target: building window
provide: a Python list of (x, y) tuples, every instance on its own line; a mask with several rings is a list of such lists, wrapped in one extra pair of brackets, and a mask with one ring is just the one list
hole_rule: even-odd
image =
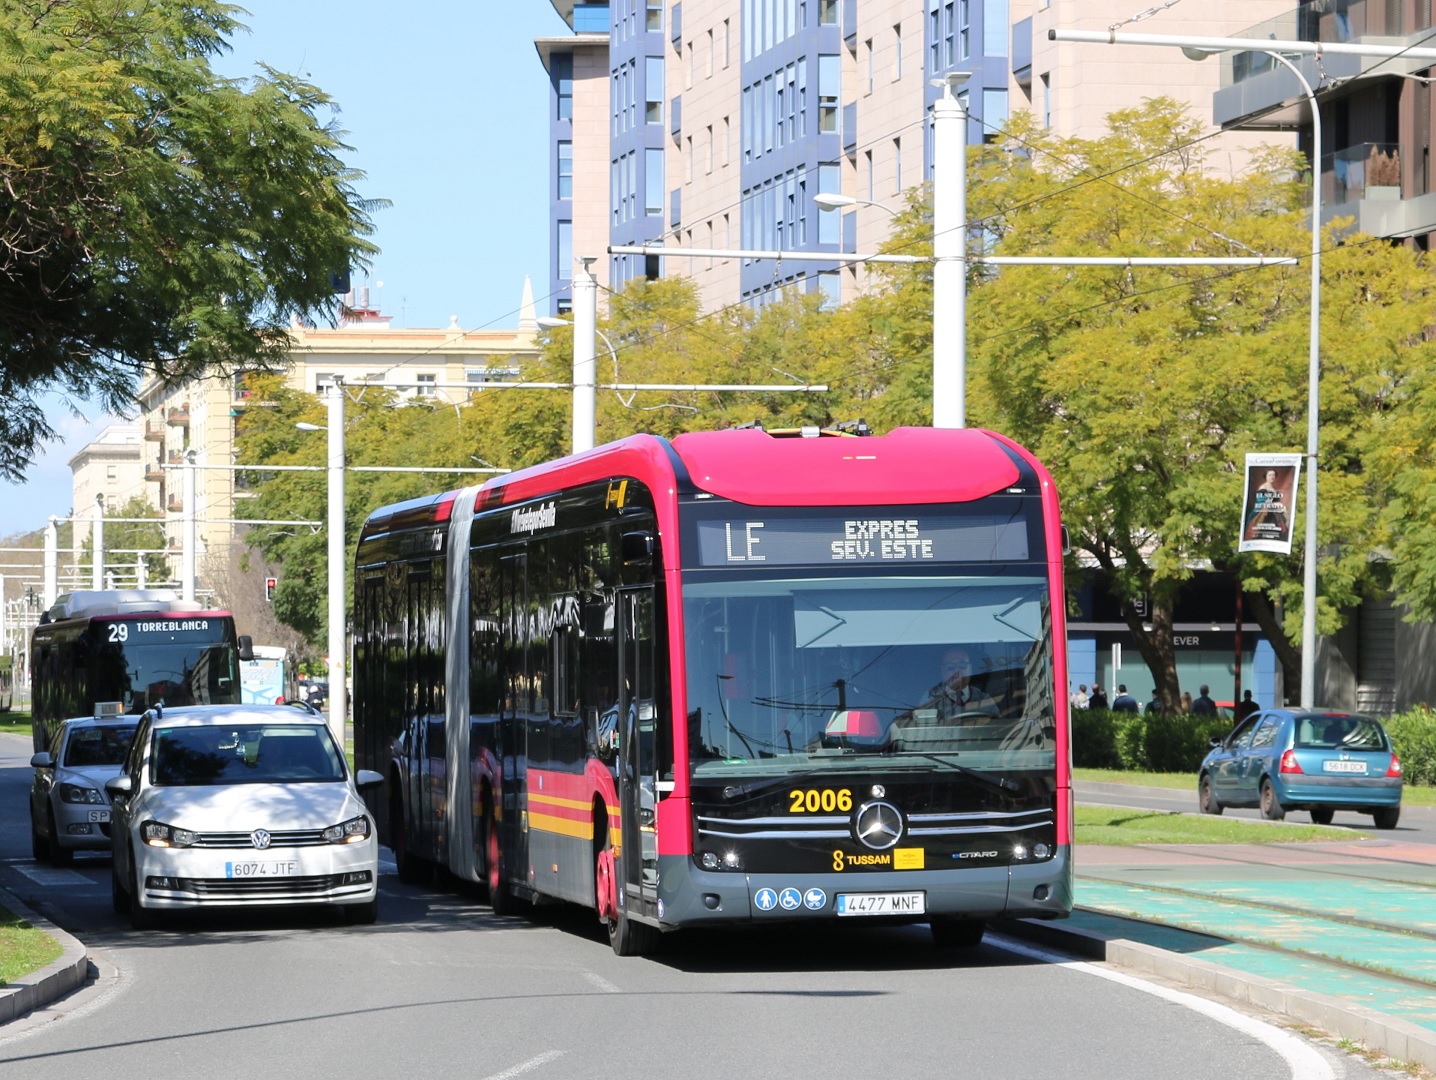
[(1006, 89), (982, 89), (983, 114), (980, 118), (982, 126), (982, 140), (986, 143), (995, 142), (1008, 120), (1008, 93)]
[(114, 465), (107, 465), (106, 470), (106, 477), (108, 481), (113, 481), (117, 480), (117, 467)]
[(865, 43), (866, 69), (866, 80), (867, 94), (872, 94), (874, 89), (875, 61), (874, 56), (874, 45), (872, 39), (867, 39)]
[(436, 395), (436, 375), (431, 373), (422, 373), (417, 375), (417, 383), (416, 390), (419, 397), (432, 397)]
[(866, 185), (867, 199), (871, 201), (876, 198), (875, 191), (874, 162), (872, 150), (865, 151)]
[(651, 31), (663, 31), (663, 0), (645, 0), (646, 6), (646, 30)]
[(1042, 98), (1041, 104), (1044, 127), (1050, 129), (1051, 125), (1052, 99), (1051, 73), (1040, 75)]
[(663, 124), (664, 82), (664, 62), (662, 57), (645, 57), (645, 123), (650, 124)]
[(839, 8), (837, 0), (819, 0), (819, 25), (837, 25)]
[(716, 60), (715, 33), (710, 28), (707, 32), (707, 76), (711, 78), (715, 74)]
[(664, 155), (662, 149), (646, 148), (644, 152), (645, 156), (645, 217), (661, 217), (663, 206), (664, 180)]
[(572, 70), (572, 56), (560, 54), (552, 57), (552, 76), (556, 99), (556, 117), (560, 120), (572, 120), (573, 85)]
[[(840, 242), (841, 215), (838, 210), (818, 212), (818, 235), (817, 239), (820, 244), (836, 244)], [(821, 164), (818, 168), (818, 194), (840, 194), (841, 177), (839, 165), (835, 164)]]
[(897, 194), (901, 194), (902, 190), (902, 173), (901, 138), (893, 138), (895, 187), (893, 191)]
[(893, 25), (894, 42), (893, 81), (899, 80), (902, 75), (902, 29), (901, 24)]
[(558, 280), (571, 280), (572, 252), (572, 221), (557, 221), (556, 276)]
[(726, 70), (730, 65), (731, 59), (731, 28), (729, 19), (723, 19), (723, 66)]
[(572, 199), (573, 169), (573, 149), (571, 141), (562, 140), (557, 143), (557, 197), (561, 199)]
[(821, 306), (822, 310), (834, 310), (840, 305), (841, 287), (839, 273), (834, 270), (827, 270), (818, 272), (818, 290), (822, 297)]
[(818, 133), (836, 133), (838, 129), (838, 104), (841, 87), (841, 75), (838, 56), (833, 54), (819, 55), (818, 103)]
[(467, 368), (465, 374), (467, 384), (481, 384), (488, 381), (488, 369), (484, 368)]
[(325, 373), (316, 373), (315, 378), (315, 393), (323, 397), (328, 388), (336, 384), (340, 377), (338, 373), (330, 372)]
[(1009, 13), (1008, 0), (983, 0), (983, 56), (989, 58), (1006, 56), (1008, 52)]

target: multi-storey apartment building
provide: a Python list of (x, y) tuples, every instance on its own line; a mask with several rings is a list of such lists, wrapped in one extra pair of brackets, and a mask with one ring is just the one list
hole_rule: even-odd
[[(487, 384), (515, 379), (520, 358), (537, 354), (537, 327), (531, 290), (526, 281), (520, 319), (514, 329), (466, 330), (454, 323), (446, 328), (397, 328), (361, 295), (335, 328), (293, 326), (287, 382), (293, 388), (321, 395), (339, 377), (347, 386), (369, 383), (402, 384), (399, 393), (419, 401), (460, 405)], [(235, 500), (246, 495), (236, 489), (233, 471), (203, 466), (228, 466), (235, 462), (235, 421), (253, 403), (244, 373), (191, 381), (178, 387), (167, 387), (156, 378), (141, 385), (138, 396), (145, 450), (142, 465), (145, 491), (151, 504), (165, 511), (166, 542), (177, 568), (183, 541), (186, 508), (183, 493), (183, 469), (192, 451), (194, 464), (197, 563), (202, 574), (206, 559), (225, 559), (236, 536)]]
[(145, 466), (143, 462), (142, 426), (138, 424), (113, 424), (104, 428), (95, 438), (72, 457), (68, 463), (72, 473), (74, 511), (81, 514), (90, 511), (98, 500), (107, 512), (112, 512), (134, 497), (145, 495)]
[[(609, 254), (607, 248), (648, 244), (673, 249), (766, 250), (819, 253), (876, 250), (908, 191), (932, 178), (932, 108), (942, 76), (964, 71), (969, 143), (994, 138), (1014, 108), (1036, 109), (1051, 128), (1065, 135), (1098, 136), (1108, 112), (1160, 94), (1175, 96), (1208, 117), (1220, 74), (1217, 64), (1190, 64), (1172, 49), (1098, 49), (1047, 42), (1048, 27), (1103, 28), (1131, 21), (1135, 9), (1125, 0), (680, 0), (623, 0), (589, 4), (550, 0), (574, 32), (535, 43), (549, 77), (551, 252), (548, 311), (565, 313), (575, 257), (589, 257), (601, 285), (618, 288), (627, 280), (677, 274), (695, 280), (709, 309), (737, 302), (760, 304), (782, 287), (846, 298), (866, 283), (863, 269), (834, 262)], [(1171, 34), (1227, 34), (1288, 9), (1291, 0), (1212, 0), (1199, 6), (1174, 5), (1141, 22), (1141, 29)], [(1265, 132), (1223, 137), (1212, 166), (1238, 172), (1251, 145), (1281, 137)], [(818, 209), (812, 198), (819, 194), (843, 194), (860, 201), (849, 209)]]

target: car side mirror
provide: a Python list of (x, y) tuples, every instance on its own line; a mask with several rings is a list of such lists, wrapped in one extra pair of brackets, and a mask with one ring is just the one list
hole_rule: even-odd
[(127, 798), (133, 791), (133, 779), (127, 775), (121, 775), (108, 779), (105, 783), (105, 789), (112, 799), (117, 798)]
[(251, 661), (255, 659), (254, 655), (252, 637), (249, 635), (239, 635), (237, 640), (238, 656), (241, 661)]
[(1213, 748), (1221, 748), (1225, 743), (1225, 739), (1219, 736), (1214, 736), (1209, 739), (1209, 745)]
[(48, 752), (41, 751), (34, 754), (30, 761), (30, 765), (35, 768), (49, 768), (53, 766), (53, 760)]
[(361, 792), (381, 787), (385, 783), (383, 774), (374, 770), (362, 769), (357, 772), (356, 779), (356, 786)]

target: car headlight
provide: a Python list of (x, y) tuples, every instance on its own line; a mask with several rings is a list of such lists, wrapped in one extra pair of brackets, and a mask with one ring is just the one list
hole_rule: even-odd
[(188, 847), (196, 842), (198, 836), (195, 832), (159, 822), (145, 821), (141, 828), (141, 835), (145, 844), (156, 847)]
[(322, 838), (332, 843), (352, 843), (361, 841), (367, 838), (370, 832), (369, 819), (362, 815), (325, 829), (321, 833)]
[(97, 789), (82, 786), (63, 782), (59, 787), (61, 801), (65, 803), (78, 804), (94, 804), (105, 805), (105, 799)]

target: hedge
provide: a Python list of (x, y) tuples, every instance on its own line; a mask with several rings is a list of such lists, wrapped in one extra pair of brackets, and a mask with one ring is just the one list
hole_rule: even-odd
[[(1072, 711), (1073, 759), (1076, 767), (1195, 774), (1210, 745), (1210, 738), (1224, 736), (1231, 731), (1231, 722), (1221, 717), (1197, 718), (1188, 714), (1152, 715), (1089, 709)], [(1384, 722), (1401, 762), (1406, 784), (1436, 785), (1436, 711), (1424, 705), (1386, 718)]]
[(1205, 718), (1184, 714), (1172, 715), (1118, 712), (1087, 709), (1072, 711), (1074, 765), (1078, 767), (1195, 774), (1203, 757), (1210, 749), (1210, 738), (1228, 735), (1232, 722), (1219, 716)]

